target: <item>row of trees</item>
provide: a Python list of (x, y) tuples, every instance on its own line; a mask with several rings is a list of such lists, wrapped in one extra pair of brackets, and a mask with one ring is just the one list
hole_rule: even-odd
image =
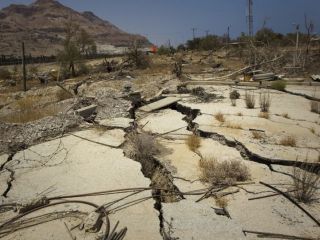
[[(264, 26), (264, 27), (257, 31), (254, 37), (250, 37), (243, 33), (236, 39), (232, 39), (226, 34), (222, 36), (212, 35), (207, 35), (209, 36), (195, 38), (186, 42), (186, 44), (180, 45), (175, 49), (171, 47), (162, 46), (158, 49), (160, 54), (166, 54), (174, 52), (176, 50), (186, 50), (184, 49), (193, 50), (216, 50), (224, 46), (229, 43), (241, 42), (239, 43), (253, 42), (259, 45), (278, 46), (282, 47), (295, 45), (296, 41), (296, 33), (290, 33), (286, 34), (278, 33), (274, 31), (270, 28)], [(312, 21), (308, 21), (307, 16), (305, 16), (305, 33), (299, 31), (299, 36), (300, 42), (309, 45), (313, 37), (316, 37), (313, 33), (314, 25)]]

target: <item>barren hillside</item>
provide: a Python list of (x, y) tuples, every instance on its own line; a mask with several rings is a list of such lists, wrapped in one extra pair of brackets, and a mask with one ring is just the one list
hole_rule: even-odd
[(19, 54), (20, 50), (20, 42), (25, 40), (28, 52), (34, 55), (48, 55), (55, 54), (59, 48), (63, 39), (64, 23), (71, 19), (88, 32), (95, 40), (98, 46), (99, 45), (129, 46), (133, 40), (137, 40), (146, 45), (150, 44), (148, 40), (144, 37), (139, 35), (128, 34), (109, 22), (101, 19), (90, 12), (79, 13), (65, 6), (54, 0), (38, 0), (28, 6), (13, 4), (5, 8), (0, 11), (0, 46), (1, 54)]

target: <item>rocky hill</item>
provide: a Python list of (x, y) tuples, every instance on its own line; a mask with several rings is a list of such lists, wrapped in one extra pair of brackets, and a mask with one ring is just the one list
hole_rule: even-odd
[(110, 45), (117, 46), (128, 46), (136, 39), (144, 45), (149, 45), (150, 43), (146, 38), (140, 35), (129, 34), (123, 31), (111, 23), (98, 17), (91, 12), (85, 12), (81, 13), (69, 8), (54, 0), (38, 0), (29, 5), (21, 5), (13, 4), (5, 8), (0, 11), (0, 54), (12, 54), (16, 55), (20, 53), (21, 40), (25, 41), (27, 52), (33, 55), (53, 55), (60, 48), (64, 37), (64, 24), (70, 19), (79, 25), (89, 33), (94, 39), (99, 48), (106, 48)]

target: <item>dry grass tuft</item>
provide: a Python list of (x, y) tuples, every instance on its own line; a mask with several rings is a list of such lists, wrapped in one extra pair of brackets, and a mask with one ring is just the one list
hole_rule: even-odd
[(229, 200), (225, 197), (215, 197), (215, 201), (217, 206), (221, 208), (226, 208), (228, 205)]
[(26, 123), (38, 120), (43, 118), (46, 117), (55, 115), (58, 111), (55, 105), (51, 105), (44, 108), (36, 107), (32, 109), (22, 110), (21, 111), (13, 113), (0, 118), (0, 120), (9, 123)]
[(222, 123), (226, 121), (225, 120), (224, 115), (220, 112), (214, 115), (214, 116), (216, 120)]
[(285, 118), (290, 119), (289, 115), (287, 114), (289, 113), (283, 113), (281, 116)]
[(147, 161), (151, 159), (152, 157), (160, 152), (160, 148), (159, 145), (156, 140), (153, 136), (147, 133), (143, 132), (144, 133), (131, 132), (131, 133), (127, 135), (127, 137), (126, 152), (129, 157), (136, 160), (140, 162), (143, 161)]
[(201, 138), (199, 136), (192, 134), (194, 135), (190, 135), (186, 140), (186, 143), (190, 150), (194, 152), (195, 151), (201, 146)]
[(310, 167), (304, 166), (304, 170), (300, 168), (296, 167), (294, 167), (293, 172), (293, 177), (292, 177), (294, 189), (294, 197), (299, 201), (305, 203), (309, 203), (313, 201), (316, 197), (317, 190), (320, 186), (320, 175), (318, 174), (313, 173), (314, 171), (313, 167)]
[(285, 136), (287, 137), (283, 137), (280, 141), (280, 145), (294, 147), (296, 146), (296, 138), (292, 136)]
[(56, 93), (56, 97), (58, 101), (61, 101), (72, 98), (74, 96), (72, 95), (71, 94), (67, 92), (62, 89), (59, 89)]
[(234, 184), (239, 181), (245, 181), (250, 179), (250, 175), (249, 170), (244, 164), (239, 161), (234, 160), (228, 161), (219, 162), (213, 157), (208, 158), (200, 159), (199, 165), (201, 172), (200, 180), (204, 182), (210, 183), (212, 185), (218, 185), (229, 186)]
[(254, 139), (262, 139), (263, 137), (262, 133), (258, 131), (253, 131), (251, 132)]
[(248, 109), (253, 109), (255, 106), (255, 96), (253, 91), (251, 92), (246, 92), (245, 95), (245, 102)]
[(311, 133), (315, 134), (315, 128), (313, 127), (311, 128), (310, 129)]
[(262, 118), (269, 119), (269, 115), (268, 112), (260, 112), (258, 116), (258, 117)]
[(20, 111), (25, 111), (33, 109), (39, 105), (40, 100), (41, 100), (39, 96), (27, 96), (25, 97), (20, 99), (15, 102), (15, 103)]
[(236, 116), (242, 116), (244, 115), (240, 112), (236, 114), (238, 115)]
[(271, 99), (269, 91), (265, 92), (260, 92), (260, 106), (261, 112), (269, 112), (269, 109), (271, 105)]
[(311, 112), (317, 113), (320, 113), (320, 102), (316, 101), (312, 101), (310, 102)]
[(227, 122), (225, 126), (228, 128), (237, 129), (242, 129), (242, 126), (239, 124), (228, 122)]

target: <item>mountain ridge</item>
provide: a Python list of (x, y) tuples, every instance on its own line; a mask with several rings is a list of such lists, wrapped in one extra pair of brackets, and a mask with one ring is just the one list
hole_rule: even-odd
[(28, 5), (16, 4), (12, 4), (0, 10), (0, 55), (19, 55), (21, 42), (24, 41), (28, 52), (33, 55), (55, 55), (57, 51), (61, 48), (64, 37), (64, 24), (71, 19), (89, 33), (89, 34), (95, 41), (98, 47), (102, 48), (111, 45), (118, 47), (131, 45), (135, 40), (148, 47), (151, 44), (146, 37), (136, 34), (131, 34), (127, 33), (108, 21), (100, 18), (90, 11), (78, 12), (66, 6), (55, 0), (38, 0)]

